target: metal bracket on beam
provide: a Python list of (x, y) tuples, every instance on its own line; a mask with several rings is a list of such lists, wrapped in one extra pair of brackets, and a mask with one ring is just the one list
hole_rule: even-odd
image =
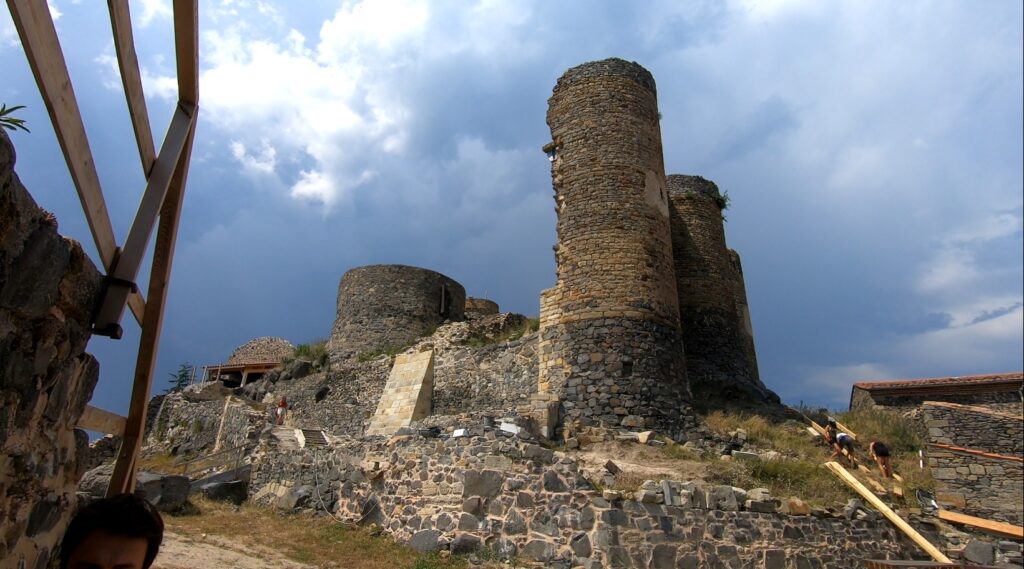
[(159, 154), (152, 170), (136, 215), (123, 248), (112, 264), (102, 302), (95, 318), (93, 329), (94, 333), (120, 339), (122, 331), (119, 323), (130, 293), (138, 290), (133, 281), (137, 276), (174, 172), (189, 135), (194, 127), (196, 116), (196, 106), (188, 103), (179, 103), (173, 116)]

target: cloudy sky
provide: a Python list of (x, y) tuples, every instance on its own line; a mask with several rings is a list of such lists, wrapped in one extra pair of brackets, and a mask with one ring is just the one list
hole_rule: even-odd
[[(554, 284), (555, 219), (548, 162), (539, 148), (551, 138), (545, 122), (546, 100), (560, 73), (575, 64), (612, 56), (638, 61), (657, 77), (667, 173), (702, 174), (731, 195), (727, 241), (743, 255), (762, 378), (787, 401), (843, 407), (855, 380), (956, 375), (1021, 370), (1022, 365), (1022, 169), (1022, 5), (1009, 1), (835, 2), (787, 0), (630, 3), (394, 0), (273, 2), (256, 0), (201, 1), (201, 110), (158, 367), (160, 383), (183, 361), (201, 364), (223, 361), (234, 347), (258, 335), (280, 335), (296, 343), (326, 337), (333, 322), (337, 281), (348, 268), (369, 263), (403, 263), (436, 269), (462, 282), (470, 294), (495, 299), (506, 310), (536, 315), (539, 291)], [(89, 1), (51, 0), (119, 242), (128, 230), (144, 185), (118, 76), (106, 10)], [(62, 232), (93, 248), (76, 195), (8, 13), (0, 10), (0, 102), (23, 105), (32, 134), (14, 133), (20, 177), (42, 206), (56, 213)], [(177, 97), (169, 0), (140, 0), (131, 6), (153, 127), (159, 144)], [(95, 338), (89, 346), (103, 366), (94, 405), (125, 412), (139, 331), (127, 316), (123, 341)]]

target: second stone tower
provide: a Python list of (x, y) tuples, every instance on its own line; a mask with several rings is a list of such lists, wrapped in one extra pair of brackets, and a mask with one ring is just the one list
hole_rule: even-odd
[(539, 391), (559, 400), (564, 422), (609, 426), (652, 427), (665, 432), (681, 431), (688, 389), (682, 348), (669, 216), (669, 200), (666, 186), (655, 82), (651, 74), (637, 63), (612, 58), (571, 68), (559, 79), (550, 100), (547, 118), (553, 141), (545, 148), (551, 160), (557, 215), (557, 285), (541, 294), (541, 343)]

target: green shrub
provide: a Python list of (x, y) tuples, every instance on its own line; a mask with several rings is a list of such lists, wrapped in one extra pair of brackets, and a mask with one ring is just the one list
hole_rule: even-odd
[(322, 368), (327, 366), (329, 359), (327, 348), (327, 339), (316, 339), (311, 342), (299, 344), (294, 351), (292, 359), (299, 358), (310, 360), (316, 367)]
[(527, 318), (515, 325), (507, 328), (494, 335), (475, 334), (469, 337), (466, 343), (467, 346), (476, 348), (496, 344), (518, 340), (525, 335), (535, 332), (539, 329), (539, 318)]

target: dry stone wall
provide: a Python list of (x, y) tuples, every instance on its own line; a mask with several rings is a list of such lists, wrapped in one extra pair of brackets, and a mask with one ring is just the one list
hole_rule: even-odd
[(263, 453), (253, 466), (250, 497), (287, 508), (325, 509), (348, 521), (377, 524), (398, 539), (421, 551), (444, 549), (461, 554), (485, 547), (500, 557), (544, 567), (731, 568), (736, 567), (781, 568), (806, 567), (844, 568), (857, 566), (863, 558), (906, 558), (915, 555), (887, 522), (852, 521), (828, 516), (794, 516), (777, 513), (771, 508), (752, 512), (732, 487), (704, 488), (690, 485), (672, 495), (672, 505), (605, 498), (585, 479), (575, 460), (536, 444), (490, 430), (472, 429), (471, 436), (454, 438), (399, 437), (373, 444), (343, 439), (332, 447)]
[(98, 379), (98, 362), (84, 350), (90, 337), (90, 317), (100, 297), (102, 277), (78, 243), (60, 236), (55, 218), (37, 206), (14, 172), (15, 150), (6, 133), (0, 128), (0, 450), (0, 556), (4, 567), (47, 568), (75, 505), (77, 483), (84, 470), (88, 448), (87, 434), (75, 427)]
[(1013, 414), (1019, 414), (1024, 412), (1024, 403), (1018, 389), (1009, 389), (1005, 391), (973, 393), (942, 393), (936, 390), (926, 394), (886, 394), (878, 393), (874, 394), (864, 389), (854, 387), (851, 394), (851, 410), (867, 409), (875, 407), (892, 408), (900, 410), (911, 410), (919, 407), (926, 401), (936, 401), (985, 407), (995, 411)]
[(360, 354), (391, 348), (407, 346), (420, 337), (431, 332), (445, 321), (462, 321), (465, 317), (465, 290), (459, 283), (444, 275), (425, 269), (401, 265), (372, 265), (352, 269), (345, 273), (340, 281), (337, 302), (337, 315), (328, 345), (331, 358), (333, 362), (350, 361)]
[(541, 319), (540, 392), (560, 398), (565, 421), (618, 425), (639, 416), (664, 433), (682, 430), (687, 388), (680, 331), (668, 207), (655, 83), (650, 73), (638, 64), (610, 58), (573, 67), (560, 77), (549, 100), (547, 119), (553, 141), (546, 147), (551, 157), (557, 216), (557, 286), (541, 294)]
[(465, 306), (465, 313), (467, 318), (475, 318), (499, 313), (499, 305), (495, 302), (487, 299), (470, 297), (466, 299)]
[(929, 450), (928, 460), (936, 487), (936, 492), (962, 500), (963, 506), (955, 508), (965, 513), (989, 519), (994, 519), (1018, 525), (1024, 524), (1024, 462), (999, 459), (953, 451), (932, 446)]
[(269, 362), (280, 362), (294, 353), (295, 347), (292, 343), (284, 339), (275, 337), (260, 337), (252, 340), (235, 349), (226, 363), (231, 364), (256, 363)]
[(924, 424), (927, 429), (929, 442), (973, 449), (1010, 456), (1024, 457), (1024, 417), (995, 412), (982, 407), (936, 402), (927, 402), (922, 405)]
[[(435, 334), (416, 343), (409, 351), (431, 350), (435, 353), (432, 415), (456, 415), (469, 412), (502, 416), (525, 404), (537, 389), (537, 333), (527, 334), (516, 340), (495, 342), (481, 346), (466, 345), (473, 338), (499, 337), (510, 327), (522, 325), (523, 317), (506, 313), (442, 325)], [(266, 386), (268, 402), (276, 402), (283, 395), (292, 408), (286, 423), (294, 427), (323, 429), (333, 434), (356, 436), (364, 433), (381, 397), (394, 360), (384, 356), (365, 362), (348, 362), (334, 365), (330, 372), (316, 373), (298, 380), (282, 381)]]
[(704, 408), (750, 401), (761, 403), (779, 400), (760, 382), (753, 346), (752, 329), (748, 334), (749, 320), (741, 272), (737, 269), (738, 255), (732, 256), (726, 245), (722, 211), (725, 202), (714, 183), (698, 176), (672, 175), (667, 177), (670, 206), (672, 245), (688, 378), (694, 395), (694, 405)]

